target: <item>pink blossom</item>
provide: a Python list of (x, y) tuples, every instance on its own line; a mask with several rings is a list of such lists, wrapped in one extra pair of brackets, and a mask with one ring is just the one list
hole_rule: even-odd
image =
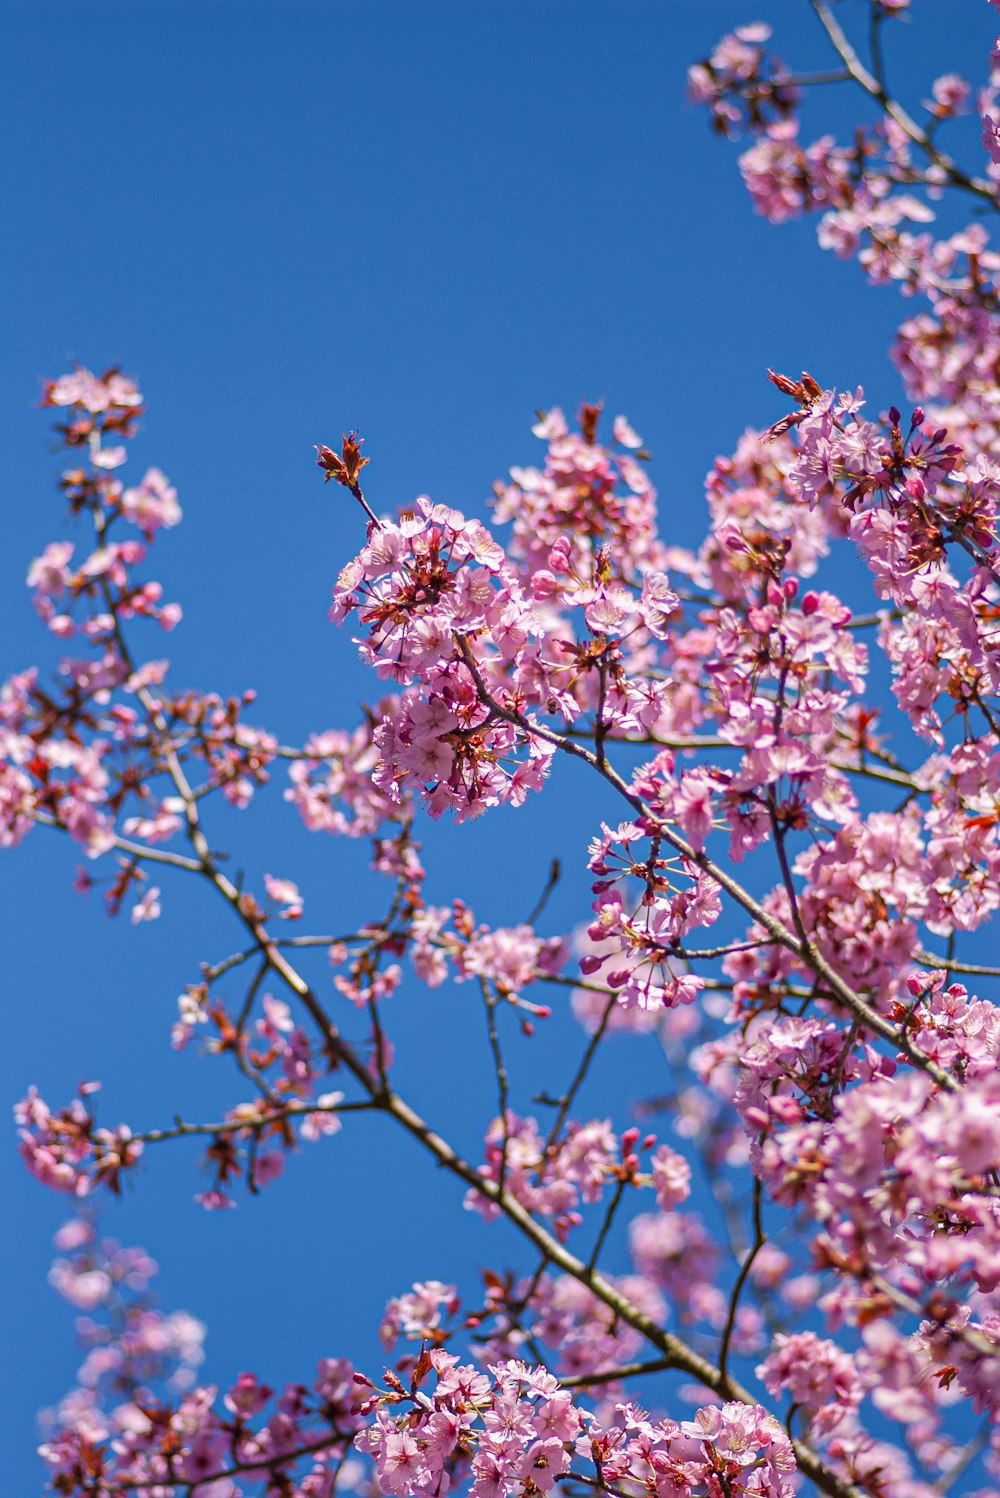
[(279, 913), (283, 919), (297, 919), (302, 915), (303, 907), (301, 895), (296, 884), (290, 880), (277, 878), (265, 873), (264, 882), (268, 897), (285, 908)]
[(139, 486), (123, 491), (119, 501), (124, 517), (138, 527), (148, 539), (152, 539), (158, 529), (172, 527), (180, 522), (182, 515), (175, 491), (158, 468), (149, 468)]
[(160, 892), (159, 888), (151, 885), (131, 910), (130, 918), (133, 925), (142, 922), (158, 919), (161, 914), (161, 906), (159, 902)]
[(992, 161), (1000, 163), (1000, 127), (990, 114), (984, 114), (982, 121), (982, 142)]
[(668, 1211), (687, 1198), (690, 1193), (691, 1168), (687, 1161), (667, 1145), (661, 1145), (653, 1156), (652, 1163), (653, 1182), (658, 1204), (663, 1211)]

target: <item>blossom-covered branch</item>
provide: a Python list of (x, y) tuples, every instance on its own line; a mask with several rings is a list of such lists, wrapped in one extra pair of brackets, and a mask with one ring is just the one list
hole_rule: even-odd
[[(296, 746), (249, 722), (255, 693), (224, 697), (169, 685), (169, 665), (140, 648), (147, 625), (174, 630), (181, 611), (144, 572), (150, 547), (181, 518), (176, 492), (158, 468), (127, 488), (120, 478), (143, 399), (123, 372), (77, 369), (45, 386), (69, 464), (60, 480), (78, 538), (51, 542), (27, 574), (39, 618), (67, 654), (50, 679), (35, 667), (10, 677), (0, 694), (0, 843), (58, 829), (88, 861), (76, 880), (137, 923), (167, 915), (173, 880), (194, 878), (236, 929), (184, 990), (171, 1040), (230, 1060), (237, 1093), (207, 1123), (98, 1124), (93, 1082), (62, 1108), (32, 1089), (17, 1110), (24, 1163), (44, 1185), (80, 1199), (120, 1190), (147, 1146), (207, 1137), (208, 1209), (266, 1189), (304, 1144), (350, 1150), (374, 1112), (391, 1119), (463, 1192), (466, 1209), (513, 1228), (525, 1261), (459, 1286), (423, 1280), (391, 1297), (378, 1334), (395, 1363), (379, 1379), (335, 1357), (279, 1395), (246, 1372), (222, 1395), (197, 1381), (201, 1333), (152, 1309), (144, 1257), (103, 1241), (89, 1219), (64, 1229), (58, 1287), (106, 1319), (43, 1448), (55, 1492), (80, 1496), (328, 1498), (337, 1487), (426, 1498), (461, 1483), (477, 1498), (589, 1488), (627, 1498), (789, 1498), (802, 1478), (834, 1498), (932, 1498), (970, 1472), (981, 1496), (1000, 1472), (1000, 1009), (954, 978), (995, 979), (975, 942), (1000, 909), (1000, 320), (1000, 262), (981, 220), (935, 238), (938, 196), (997, 204), (996, 49), (971, 149), (956, 138), (972, 85), (944, 73), (918, 111), (889, 94), (881, 35), (907, 0), (871, 0), (868, 61), (823, 0), (812, 1), (834, 53), (834, 70), (789, 69), (766, 53), (767, 27), (742, 27), (691, 70), (691, 89), (722, 133), (752, 137), (740, 163), (755, 206), (774, 220), (818, 212), (820, 242), (926, 303), (900, 330), (895, 355), (911, 405), (873, 414), (860, 391), (771, 372), (784, 404), (766, 432), (747, 432), (707, 476), (708, 534), (695, 551), (663, 539), (649, 454), (628, 421), (593, 404), (538, 416), (542, 456), (495, 486), (488, 519), (422, 498), (395, 516), (379, 516), (357, 433), (317, 450), (329, 494), (361, 508), (362, 544), (334, 582), (331, 619), (349, 626), (382, 694), (349, 728), (319, 729)], [(421, 819), (526, 816), (567, 760), (593, 781), (589, 913), (568, 933), (544, 930), (555, 871), (515, 926), (491, 926), (459, 893), (433, 904), (419, 840)], [(336, 908), (309, 930), (303, 894), (276, 854), (268, 869), (235, 878), (216, 842), (215, 803), (247, 809), (280, 766), (285, 799), (312, 832), (368, 842), (385, 897), (369, 919), (342, 927)], [(452, 981), (483, 1006), (489, 1081), (478, 1157), (452, 1139), (444, 1089), (411, 1098), (397, 1081), (393, 1004)], [(626, 1067), (598, 1117), (583, 1110), (596, 1066), (624, 1032), (666, 1056), (669, 1092), (635, 1099)], [(800, 144), (801, 90), (832, 78), (861, 86), (878, 121)], [(572, 1017), (580, 1027), (561, 1074), (527, 1097), (515, 1046)]]

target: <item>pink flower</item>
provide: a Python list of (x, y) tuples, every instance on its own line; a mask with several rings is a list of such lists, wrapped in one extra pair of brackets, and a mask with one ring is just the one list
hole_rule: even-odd
[(171, 487), (162, 472), (157, 468), (150, 468), (138, 487), (125, 490), (120, 496), (120, 504), (123, 515), (140, 529), (148, 539), (152, 539), (158, 529), (174, 527), (182, 518), (182, 512), (177, 502), (176, 490)]
[(159, 887), (151, 886), (132, 908), (130, 917), (132, 924), (158, 919), (161, 913), (161, 906), (159, 902), (160, 892)]
[(653, 1182), (658, 1204), (663, 1211), (669, 1211), (690, 1195), (691, 1168), (686, 1159), (664, 1144), (657, 1149), (652, 1159)]
[(268, 898), (285, 907), (280, 913), (282, 919), (297, 919), (302, 915), (303, 909), (302, 897), (296, 884), (290, 880), (277, 878), (265, 873), (264, 880)]

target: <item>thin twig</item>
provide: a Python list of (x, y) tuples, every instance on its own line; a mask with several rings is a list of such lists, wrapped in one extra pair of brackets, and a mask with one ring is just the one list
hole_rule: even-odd
[(999, 206), (995, 187), (984, 179), (972, 178), (959, 168), (953, 159), (940, 150), (900, 104), (889, 95), (884, 85), (863, 63), (824, 0), (811, 0), (812, 6), (829, 38), (849, 73), (899, 127), (910, 140), (921, 148), (952, 184), (974, 193), (995, 208)]

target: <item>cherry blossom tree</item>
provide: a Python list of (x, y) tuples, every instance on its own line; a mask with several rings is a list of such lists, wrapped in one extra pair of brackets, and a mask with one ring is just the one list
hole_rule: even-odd
[[(196, 879), (230, 928), (184, 993), (172, 1038), (235, 1067), (238, 1099), (209, 1120), (98, 1121), (96, 1082), (56, 1105), (31, 1087), (16, 1111), (23, 1160), (39, 1182), (78, 1204), (59, 1236), (52, 1283), (81, 1312), (85, 1361), (42, 1446), (52, 1492), (89, 1498), (327, 1498), (338, 1489), (429, 1498), (455, 1487), (481, 1498), (592, 1490), (629, 1498), (825, 1493), (837, 1498), (1000, 1494), (1000, 1011), (988, 995), (1000, 968), (972, 958), (1000, 902), (1000, 255), (989, 247), (986, 214), (1000, 206), (1000, 41), (981, 87), (945, 72), (922, 102), (889, 93), (882, 48), (909, 0), (871, 0), (866, 48), (855, 48), (827, 0), (810, 0), (832, 50), (824, 72), (797, 72), (770, 53), (767, 26), (744, 26), (690, 70), (691, 93), (721, 135), (746, 141), (739, 163), (755, 208), (774, 221), (815, 214), (820, 243), (914, 300), (892, 351), (912, 405), (906, 414), (811, 375), (774, 374), (775, 424), (743, 435), (707, 476), (708, 535), (695, 552), (660, 538), (649, 454), (627, 420), (584, 403), (574, 423), (553, 408), (533, 428), (542, 455), (496, 485), (489, 523), (423, 498), (398, 515), (383, 515), (359, 435), (316, 450), (333, 497), (357, 508), (359, 549), (334, 581), (331, 621), (352, 631), (377, 684), (374, 706), (291, 747), (253, 721), (253, 694), (228, 699), (175, 686), (149, 638), (181, 618), (145, 566), (160, 531), (181, 521), (177, 494), (159, 469), (121, 478), (143, 401), (133, 378), (75, 368), (44, 387), (67, 458), (60, 487), (76, 527), (31, 563), (27, 584), (62, 660), (9, 677), (0, 696), (0, 842), (59, 832), (86, 858), (81, 886), (102, 879), (107, 907), (137, 923), (165, 916), (176, 879)], [(106, 1238), (90, 1206), (171, 1141), (200, 1137), (211, 1180), (195, 1201), (213, 1211), (263, 1191), (285, 1168), (314, 1171), (316, 1150), (361, 1148), (369, 1112), (390, 1120), (456, 1183), (454, 1203), (513, 1230), (517, 1258), (483, 1273), (474, 1296), (435, 1280), (399, 1287), (360, 1369), (337, 1354), (277, 1392), (256, 1373), (234, 1373), (224, 1392), (201, 1381), (202, 1326), (154, 1304), (150, 1257)], [(429, 904), (419, 838), (426, 818), (465, 822), (544, 793), (568, 756), (593, 782), (592, 903), (573, 932), (546, 933), (544, 897), (517, 927), (493, 927), (464, 903)], [(396, 1082), (391, 1005), (452, 982), (483, 1008), (495, 1086), (472, 1160), (422, 1115)], [(244, 809), (265, 787), (317, 834), (369, 841), (386, 898), (358, 930), (338, 932), (335, 903), (314, 931), (277, 848), (271, 871), (235, 878), (215, 842), (216, 803)], [(577, 1107), (597, 1055), (626, 1030), (664, 1053), (677, 1085), (637, 1115), (628, 1077), (596, 1118)], [(512, 1031), (531, 1038), (571, 1005), (578, 1053), (545, 1096), (526, 1100), (509, 1057)], [(863, 121), (805, 143), (798, 113), (806, 92), (864, 104)], [(713, 1182), (712, 1216), (691, 1210), (693, 1171)], [(606, 1268), (613, 1242), (626, 1243), (630, 1273)], [(832, 570), (868, 601), (848, 608)]]

